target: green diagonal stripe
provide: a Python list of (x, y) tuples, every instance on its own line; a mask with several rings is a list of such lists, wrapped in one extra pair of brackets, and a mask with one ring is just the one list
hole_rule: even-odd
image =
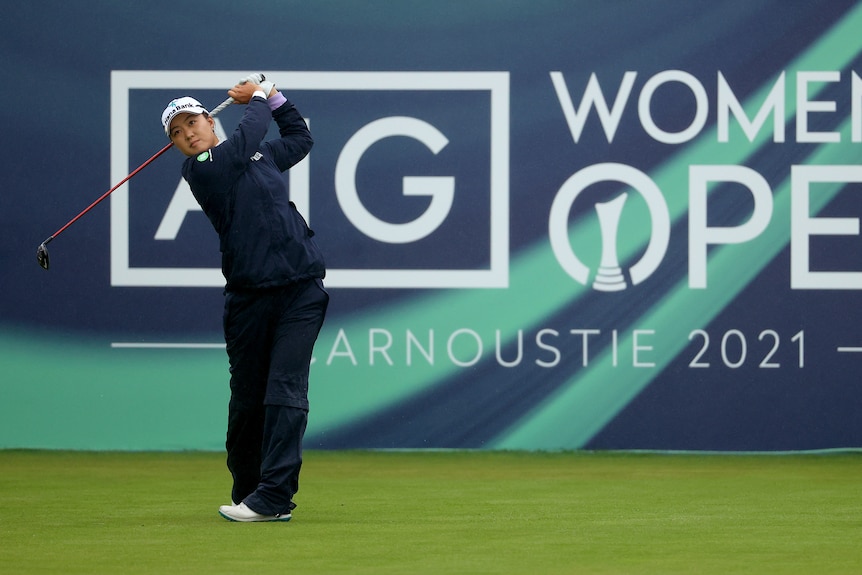
[[(427, 388), (462, 369), (447, 361), (441, 361), (442, 350), (436, 348), (437, 362), (432, 366), (414, 356), (412, 365), (406, 365), (404, 343), (396, 340), (390, 352), (399, 354), (389, 366), (379, 354), (373, 365), (369, 365), (367, 341), (356, 342), (356, 335), (367, 340), (370, 330), (383, 326), (397, 338), (420, 326), (434, 330), (438, 348), (443, 343), (438, 339), (468, 326), (481, 336), (485, 354), (493, 354), (496, 329), (510, 343), (518, 330), (538, 326), (544, 320), (588, 291), (563, 273), (546, 242), (539, 242), (512, 257), (509, 288), (504, 290), (469, 290), (440, 292), (381, 309), (376, 308), (339, 323), (350, 338), (351, 351), (358, 357), (357, 366), (345, 357), (335, 357), (324, 373), (314, 375), (311, 397), (315, 412), (310, 433), (318, 432), (384, 408)], [(715, 130), (709, 130), (653, 173), (652, 178), (665, 193), (672, 221), (684, 217), (687, 211), (688, 166), (694, 164), (742, 164), (763, 146), (771, 142), (770, 135), (763, 130), (751, 144), (718, 144)], [(787, 100), (785, 121), (792, 119), (796, 112), (794, 76), (797, 71), (845, 68), (858, 52), (858, 30), (862, 28), (862, 10), (861, 6), (846, 14), (845, 18), (787, 67)], [(619, 239), (619, 255), (624, 261), (640, 251), (648, 240), (648, 231), (641, 226), (622, 227)], [(595, 218), (587, 218), (571, 228), (571, 244), (581, 246), (594, 244), (601, 234)], [(327, 361), (327, 355), (337, 335), (328, 325), (322, 334), (313, 371), (318, 372)], [(776, 78), (771, 78), (761, 89), (743, 104), (749, 114), (764, 101)], [(338, 385), (337, 401), (333, 401), (329, 385)], [(731, 132), (731, 141), (740, 141), (741, 131)], [(601, 417), (606, 421), (617, 411), (611, 410)], [(427, 340), (427, 333), (414, 333), (421, 340)], [(317, 395), (329, 398), (326, 402), (314, 400)], [(715, 260), (710, 260), (710, 271), (716, 267)], [(374, 383), (351, 384), (358, 381)]]
[[(787, 245), (790, 228), (791, 196), (789, 177), (777, 190), (774, 201), (772, 223), (748, 248), (726, 246), (716, 250), (710, 260), (709, 289), (701, 291), (688, 289), (687, 279), (680, 282), (661, 302), (636, 322), (637, 327), (655, 330), (666, 344), (649, 357), (657, 364), (651, 369), (613, 367), (612, 350), (605, 351), (588, 371), (574, 378), (496, 441), (494, 447), (505, 449), (580, 449), (641, 391), (661, 369), (666, 368), (688, 344), (691, 330), (704, 327)], [(857, 151), (848, 146), (821, 146), (806, 162), (815, 165), (835, 165), (854, 161)], [(842, 184), (824, 184), (817, 186), (817, 194), (812, 194), (810, 208), (814, 214), (829, 202), (841, 188)], [(631, 336), (620, 340), (618, 349), (632, 349), (633, 342)], [(848, 120), (844, 125), (842, 138), (849, 138), (852, 123)], [(696, 371), (692, 370), (692, 379), (697, 377)]]

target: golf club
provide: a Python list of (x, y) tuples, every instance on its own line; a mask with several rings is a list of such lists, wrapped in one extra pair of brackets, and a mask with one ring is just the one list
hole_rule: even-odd
[[(37, 259), (39, 264), (43, 269), (48, 270), (50, 265), (50, 261), (48, 251), (46, 245), (100, 203), (111, 194), (166, 151), (172, 147), (173, 143), (169, 143), (143, 163), (117, 184), (106, 192), (53, 234), (43, 241), (37, 249)], [(214, 116), (234, 102), (233, 98), (228, 98), (209, 113), (210, 117)], [(264, 79), (261, 73), (261, 82)]]

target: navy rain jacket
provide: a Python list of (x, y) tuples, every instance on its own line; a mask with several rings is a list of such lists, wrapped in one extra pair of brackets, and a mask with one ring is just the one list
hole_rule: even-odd
[[(277, 287), (312, 278), (324, 278), (325, 266), (321, 252), (312, 238), (314, 234), (289, 198), (281, 173), (302, 160), (312, 147), (313, 141), (303, 118), (289, 100), (272, 112), (265, 99), (255, 96), (248, 104), (238, 127), (228, 139), (207, 152), (185, 159), (181, 173), (188, 183), (194, 196), (218, 233), (222, 255), (222, 269), (228, 291)], [(281, 138), (262, 143), (272, 118), (277, 122)]]

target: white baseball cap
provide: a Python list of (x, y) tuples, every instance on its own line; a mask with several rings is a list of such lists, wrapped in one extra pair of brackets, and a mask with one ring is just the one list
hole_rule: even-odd
[(181, 97), (171, 101), (162, 113), (162, 122), (166, 135), (170, 136), (169, 131), (171, 121), (177, 114), (184, 113), (188, 113), (197, 115), (209, 112), (196, 99), (189, 97)]

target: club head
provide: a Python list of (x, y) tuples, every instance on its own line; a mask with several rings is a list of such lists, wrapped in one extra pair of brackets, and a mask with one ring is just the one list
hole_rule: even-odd
[(43, 269), (48, 270), (50, 265), (49, 255), (45, 243), (42, 243), (37, 250), (37, 259), (39, 264)]

